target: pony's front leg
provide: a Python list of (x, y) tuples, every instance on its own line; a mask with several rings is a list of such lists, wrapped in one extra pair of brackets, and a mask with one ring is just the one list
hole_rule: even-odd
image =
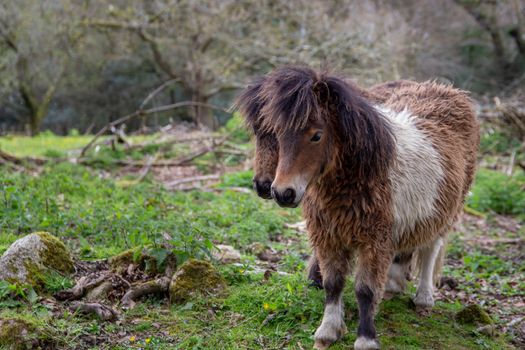
[(393, 252), (387, 249), (382, 249), (378, 247), (366, 246), (361, 246), (358, 251), (358, 262), (355, 285), (356, 298), (358, 303), (359, 313), (359, 319), (358, 336), (354, 344), (354, 350), (366, 350), (379, 349), (379, 343), (377, 340), (374, 319), (378, 304), (382, 297), (387, 276), (388, 269), (393, 257)]
[(321, 324), (315, 333), (314, 338), (314, 349), (326, 349), (333, 343), (340, 339), (347, 331), (344, 319), (344, 306), (342, 298), (342, 294), (345, 283), (345, 279), (348, 273), (349, 265), (349, 255), (341, 252), (336, 253), (332, 251), (328, 252), (316, 250), (316, 254), (323, 278), (323, 285), (325, 292), (325, 306), (323, 318)]
[(310, 286), (312, 286), (316, 288), (321, 289), (323, 288), (323, 281), (318, 259), (314, 250), (311, 257), (310, 256), (308, 267), (308, 279), (310, 282)]

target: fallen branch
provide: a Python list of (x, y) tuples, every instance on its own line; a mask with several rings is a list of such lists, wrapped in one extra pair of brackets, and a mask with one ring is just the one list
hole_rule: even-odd
[(176, 103), (157, 107), (145, 110), (141, 109), (129, 114), (109, 123), (98, 131), (90, 142), (82, 149), (80, 153), (80, 157), (83, 157), (85, 154), (98, 139), (98, 138), (104, 134), (113, 127), (123, 123), (137, 117), (144, 117), (151, 114), (159, 113), (168, 111), (183, 107), (194, 106), (198, 106), (222, 111), (228, 113), (227, 109), (210, 104), (206, 103), (191, 101), (185, 101)]
[(216, 140), (221, 139), (221, 136), (211, 135), (210, 133), (205, 135), (182, 138), (176, 138), (160, 141), (143, 143), (131, 145), (125, 149), (128, 150), (132, 150), (146, 147), (155, 146), (163, 147), (178, 143), (188, 143), (200, 141), (211, 140)]
[(98, 316), (101, 320), (106, 321), (112, 321), (118, 319), (118, 314), (116, 311), (109, 307), (99, 303), (87, 303), (75, 301), (70, 305), (70, 310), (74, 312), (81, 312), (87, 314), (94, 314)]
[(217, 142), (213, 141), (213, 144), (209, 146), (205, 146), (189, 155), (183, 157), (178, 160), (179, 165), (182, 165), (191, 161), (196, 158), (208, 153), (214, 151), (216, 147), (221, 145), (227, 140), (228, 136), (225, 136), (220, 139)]
[(54, 295), (55, 299), (62, 301), (76, 300), (80, 299), (90, 290), (95, 288), (103, 282), (108, 278), (107, 272), (102, 274), (84, 276), (79, 279), (74, 287), (59, 292)]
[(48, 162), (50, 160), (45, 158), (27, 157), (18, 157), (8, 153), (1, 150), (0, 151), (0, 162), (5, 163), (10, 163), (18, 165), (22, 165), (25, 163), (33, 163), (37, 165), (42, 165)]
[(145, 282), (132, 286), (126, 293), (121, 300), (122, 305), (127, 307), (131, 309), (136, 305), (136, 300), (146, 295), (155, 294), (163, 294), (168, 292), (169, 287), (171, 279), (168, 277), (164, 276), (157, 279)]
[(502, 244), (520, 244), (525, 242), (525, 239), (521, 238), (500, 238), (490, 239), (470, 238), (465, 238), (464, 241), (472, 241), (480, 243), (489, 245)]
[(220, 176), (219, 174), (213, 174), (209, 175), (197, 176), (192, 177), (184, 178), (173, 181), (165, 184), (165, 185), (168, 189), (172, 189), (177, 186), (186, 183), (195, 182), (208, 181), (217, 180), (221, 177)]
[(137, 183), (142, 181), (146, 176), (151, 168), (157, 157), (157, 154), (153, 155), (155, 156), (151, 156), (148, 158), (145, 166), (139, 175), (140, 176), (136, 179)]

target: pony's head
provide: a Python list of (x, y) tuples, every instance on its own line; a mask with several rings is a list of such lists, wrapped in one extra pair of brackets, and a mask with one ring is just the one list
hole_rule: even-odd
[[(276, 164), (275, 176), (271, 185), (271, 195), (280, 206), (295, 207), (300, 203), (308, 187), (319, 179), (325, 174), (345, 168), (353, 168), (352, 176), (366, 178), (374, 176), (379, 167), (387, 165), (392, 151), (392, 138), (389, 127), (377, 110), (368, 103), (358, 88), (337, 77), (319, 73), (307, 67), (285, 67), (273, 71), (245, 90), (238, 100), (238, 105), (247, 122), (253, 129), (257, 138), (257, 153), (262, 157), (262, 142), (264, 137), (269, 137), (278, 151), (274, 153), (271, 164)], [(256, 161), (256, 167), (262, 168)]]
[(259, 196), (264, 199), (271, 199), (271, 186), (274, 179), (278, 161), (278, 144), (275, 134), (261, 130), (261, 123), (260, 112), (264, 102), (261, 92), (263, 84), (267, 79), (264, 77), (259, 77), (246, 87), (236, 101), (235, 107), (238, 108), (245, 119), (246, 123), (254, 133), (256, 146), (255, 151), (253, 187)]

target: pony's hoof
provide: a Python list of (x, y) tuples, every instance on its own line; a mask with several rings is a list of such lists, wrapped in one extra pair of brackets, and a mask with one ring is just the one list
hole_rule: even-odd
[(432, 291), (418, 291), (415, 296), (413, 300), (413, 301), (416, 306), (416, 310), (419, 309), (431, 309), (434, 305), (434, 300)]
[(328, 348), (333, 342), (321, 340), (315, 340), (313, 348), (317, 350), (324, 350)]
[(427, 307), (417, 306), (416, 304), (416, 311), (417, 315), (422, 316), (429, 316), (431, 313), (432, 309), (431, 307)]
[(343, 337), (347, 333), (347, 329), (345, 324), (342, 321), (339, 326), (332, 326), (332, 327), (322, 324), (317, 330), (314, 336), (314, 349), (322, 350), (327, 349), (330, 345), (334, 343)]
[(354, 344), (354, 350), (373, 350), (380, 349), (379, 343), (376, 339), (372, 339), (364, 337), (365, 336), (361, 336), (356, 339), (356, 340)]

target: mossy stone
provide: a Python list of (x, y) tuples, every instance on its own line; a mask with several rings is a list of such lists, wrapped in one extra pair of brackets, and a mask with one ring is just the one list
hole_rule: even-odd
[(13, 243), (5, 253), (0, 258), (0, 278), (8, 281), (12, 283), (29, 284), (37, 288), (43, 287), (46, 275), (53, 272), (57, 272), (61, 274), (68, 275), (74, 271), (73, 261), (67, 248), (59, 239), (47, 232), (35, 232), (19, 239)]
[(29, 322), (21, 319), (10, 318), (8, 319), (0, 319), (0, 348), (12, 350), (21, 350), (37, 348), (39, 345), (37, 328)]
[(46, 266), (52, 267), (53, 269), (65, 274), (68, 274), (74, 272), (74, 266), (73, 261), (69, 252), (63, 242), (56, 237), (47, 232), (37, 232), (34, 234), (38, 235), (44, 244), (44, 247), (40, 254), (42, 258), (42, 263)]
[(493, 324), (494, 322), (486, 311), (482, 309), (478, 304), (474, 304), (466, 307), (459, 311), (456, 315), (456, 319), (459, 323), (464, 324), (479, 324), (486, 325)]
[(198, 294), (205, 295), (217, 293), (223, 290), (225, 286), (224, 280), (220, 274), (213, 265), (208, 262), (199, 260), (191, 259), (184, 263), (174, 275), (171, 281), (169, 289), (170, 301), (176, 303), (180, 303), (184, 302)]

